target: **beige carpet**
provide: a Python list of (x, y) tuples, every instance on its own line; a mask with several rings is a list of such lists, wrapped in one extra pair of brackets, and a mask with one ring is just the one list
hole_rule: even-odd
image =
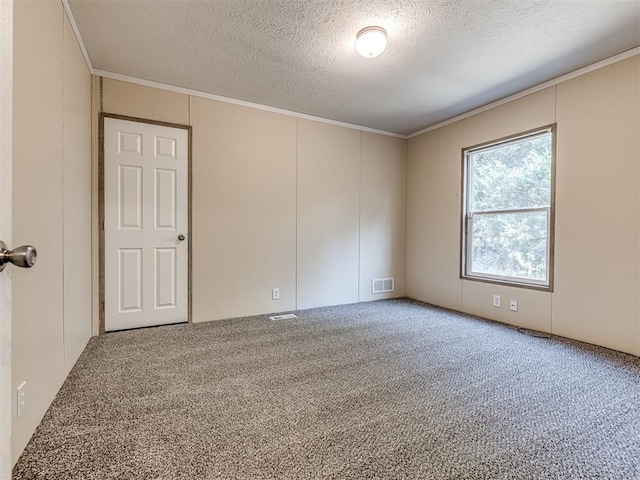
[(13, 479), (368, 479), (640, 479), (640, 358), (566, 340), (532, 338), (513, 328), (403, 299), (300, 311), (300, 319), (273, 322), (265, 316), (193, 325), (180, 325), (109, 334), (91, 340), (15, 468)]

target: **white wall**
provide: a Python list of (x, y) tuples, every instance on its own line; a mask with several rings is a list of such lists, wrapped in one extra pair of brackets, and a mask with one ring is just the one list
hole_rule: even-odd
[[(639, 263), (640, 193), (639, 173), (640, 151), (640, 57), (637, 56), (410, 139), (408, 145), (407, 222), (407, 295), (417, 299), (511, 324), (540, 330), (640, 355)], [(461, 152), (463, 148), (550, 124), (557, 121), (555, 256), (554, 293), (484, 283), (460, 279), (460, 252), (462, 163)], [(493, 293), (502, 295), (503, 306), (500, 310), (491, 306)], [(509, 299), (519, 300), (519, 312), (508, 311)]]
[(14, 6), (13, 185), (13, 245), (32, 244), (38, 248), (38, 262), (32, 270), (13, 268), (12, 392), (23, 382), (27, 382), (27, 410), (19, 420), (14, 395), (12, 431), (12, 460), (16, 461), (88, 340), (90, 333), (91, 220), (89, 207), (91, 202), (90, 76), (60, 1), (17, 1)]

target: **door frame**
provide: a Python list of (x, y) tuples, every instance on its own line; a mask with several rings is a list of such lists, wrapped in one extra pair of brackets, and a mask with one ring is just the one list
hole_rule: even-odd
[(99, 242), (99, 335), (105, 334), (105, 221), (104, 154), (104, 119), (109, 118), (187, 130), (188, 134), (187, 183), (187, 221), (188, 225), (187, 232), (188, 251), (187, 262), (187, 322), (192, 323), (192, 313), (192, 130), (192, 126), (109, 113), (99, 112), (99, 137), (98, 176), (98, 220)]

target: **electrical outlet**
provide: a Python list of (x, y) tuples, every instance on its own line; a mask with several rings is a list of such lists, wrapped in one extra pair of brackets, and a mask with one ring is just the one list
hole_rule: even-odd
[(518, 311), (518, 301), (516, 300), (510, 300), (510, 310), (516, 312)]
[(277, 300), (281, 297), (280, 296), (279, 288), (273, 288), (272, 291), (272, 300)]
[(26, 381), (23, 381), (17, 390), (17, 417), (20, 418), (24, 413), (26, 409)]
[(493, 295), (493, 307), (500, 308), (501, 306), (501, 296), (499, 295)]

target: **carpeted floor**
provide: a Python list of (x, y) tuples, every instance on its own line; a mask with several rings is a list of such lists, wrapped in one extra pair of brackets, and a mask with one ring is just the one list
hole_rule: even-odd
[(271, 321), (265, 316), (193, 325), (182, 325), (108, 334), (91, 340), (13, 471), (13, 479), (320, 479), (640, 479), (640, 358), (559, 338), (545, 339), (529, 337), (510, 327), (407, 300), (392, 300), (302, 311), (298, 320)]

